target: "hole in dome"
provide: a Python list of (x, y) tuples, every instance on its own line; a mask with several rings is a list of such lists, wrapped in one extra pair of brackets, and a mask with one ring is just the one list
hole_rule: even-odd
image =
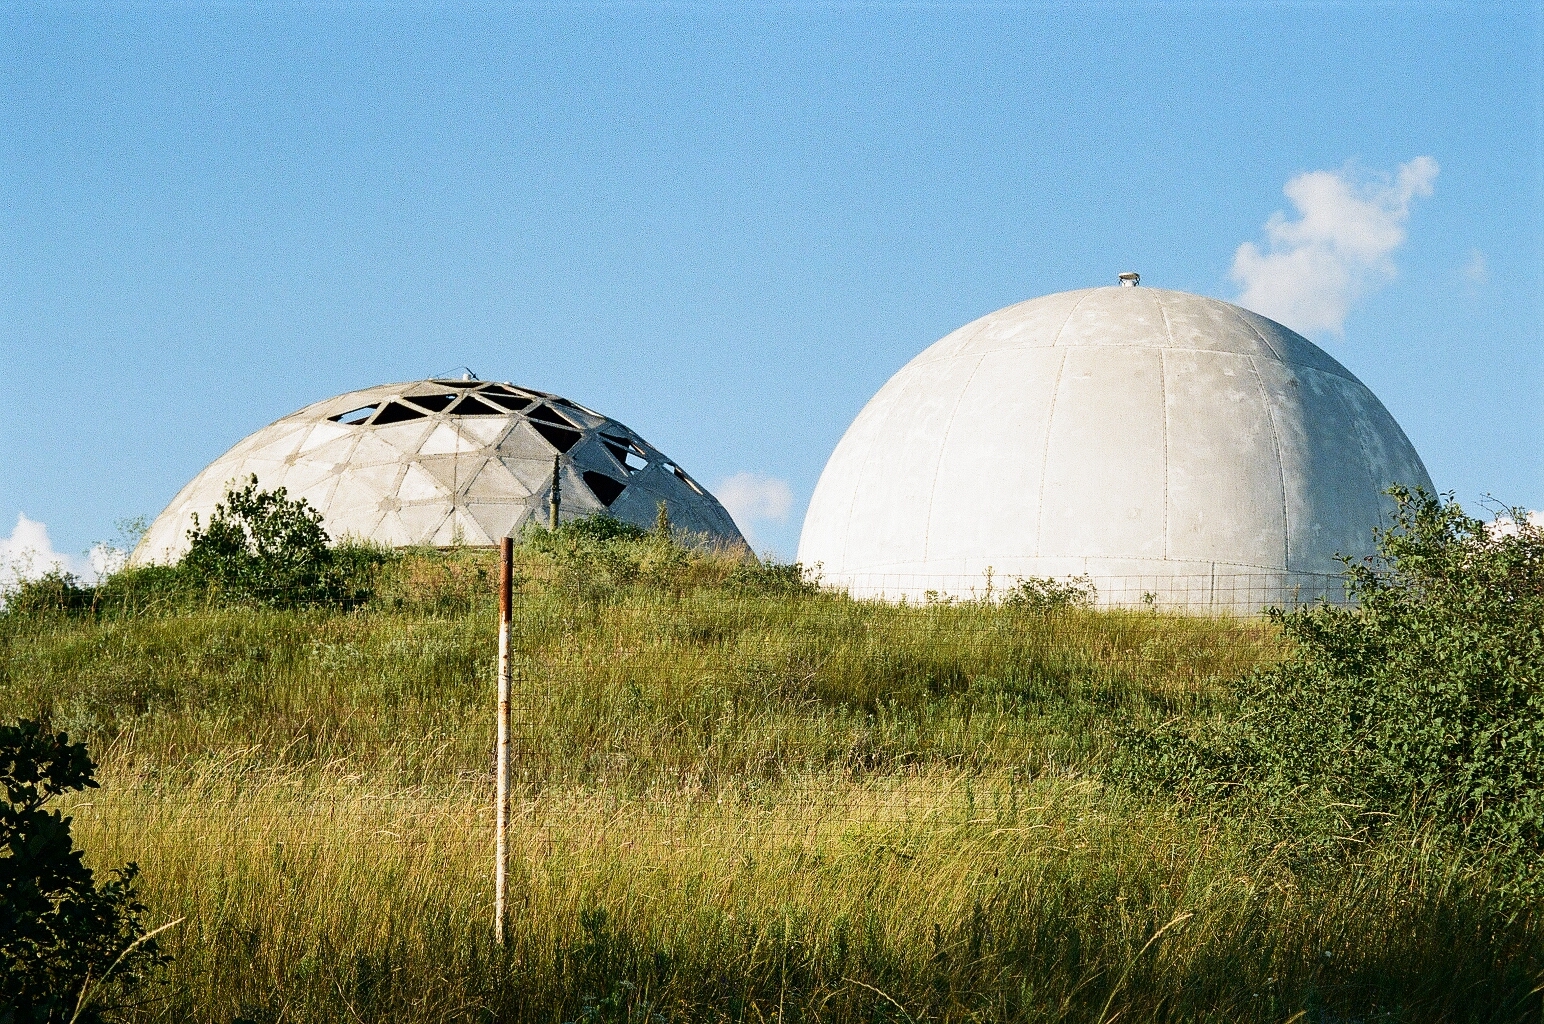
[(475, 380), (435, 380), (431, 382), (437, 386), (441, 386), (459, 388), (476, 388), (482, 383)]
[(480, 397), (510, 411), (518, 411), (526, 408), (531, 405), (533, 400), (530, 398), (509, 393), (502, 393), (482, 392)]
[(443, 412), (458, 396), (454, 394), (434, 394), (419, 396), (404, 396), (414, 404), (434, 412)]
[(631, 472), (637, 472), (648, 467), (648, 457), (638, 443), (632, 439), (602, 432), (601, 437), (604, 445), (620, 464)]
[(395, 402), (388, 402), (375, 417), (372, 425), (381, 425), (423, 418), (426, 414), (418, 409)]
[(695, 492), (700, 495), (704, 493), (701, 487), (696, 484), (686, 473), (673, 463), (665, 462), (663, 464), (664, 468), (673, 474)]
[(625, 489), (626, 484), (600, 473), (587, 471), (582, 474), (583, 480), (601, 503), (609, 508)]
[(358, 425), (366, 421), (378, 406), (370, 405), (329, 417), (330, 420), (346, 425)]
[(451, 411), (451, 415), (466, 416), (495, 415), (504, 415), (505, 411), (488, 404), (470, 395), (466, 395), (455, 406)]
[(529, 417), (566, 427), (572, 428), (574, 424), (557, 412), (546, 405), (538, 405), (527, 413)]
[(533, 420), (530, 425), (560, 452), (566, 453), (579, 441), (582, 435), (576, 431), (537, 420)]

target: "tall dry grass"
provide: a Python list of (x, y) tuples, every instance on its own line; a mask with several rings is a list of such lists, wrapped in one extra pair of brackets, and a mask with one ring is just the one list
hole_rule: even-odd
[(1100, 781), (1120, 724), (1214, 712), (1215, 683), (1278, 655), (1274, 630), (1259, 622), (1114, 612), (1043, 615), (988, 606), (893, 607), (737, 585), (728, 561), (580, 573), (560, 558), (526, 554), (516, 627), (518, 776), (510, 943), (492, 944), (490, 755), (494, 625), (484, 560), (469, 553), (397, 563), (374, 607), (350, 614), (201, 609), (166, 615), (0, 622), (0, 711), (42, 717), (88, 741), (103, 761), (103, 788), (71, 809), (94, 864), (141, 863), (148, 901), (167, 918), (187, 916), (167, 946), (176, 959), (137, 1019), (217, 1021), (664, 1020), (1217, 1020), (1537, 1020), (1540, 932), (1530, 909), (1508, 901), (1498, 878), (1415, 834), (1339, 861), (1306, 861), (1262, 821), (1139, 800)]

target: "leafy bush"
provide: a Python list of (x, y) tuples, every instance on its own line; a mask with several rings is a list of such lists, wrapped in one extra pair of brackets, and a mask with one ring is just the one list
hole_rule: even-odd
[(70, 819), (42, 808), (49, 799), (64, 793), (96, 787), (94, 765), (82, 744), (72, 744), (64, 734), (50, 735), (37, 722), (24, 721), (0, 729), (0, 843), (6, 854), (0, 857), (0, 1024), (101, 1020), (101, 1010), (126, 996), (151, 970), (166, 960), (144, 928), (144, 908), (134, 890), (137, 866), (131, 863), (99, 885), (73, 845)]
[(1169, 727), (1128, 735), (1122, 773), (1129, 781), (1207, 799), (1253, 801), (1288, 815), (1299, 827), (1313, 820), (1343, 836), (1357, 836), (1390, 819), (1422, 823), (1470, 847), (1544, 853), (1544, 532), (1514, 512), (1512, 529), (1504, 532), (1465, 514), (1457, 503), (1397, 488), (1393, 527), (1377, 532), (1378, 556), (1347, 567), (1347, 578), (1360, 606), (1352, 610), (1323, 606), (1274, 613), (1292, 647), (1282, 662), (1239, 681), (1224, 712), (1191, 727)]
[(1092, 607), (1097, 597), (1097, 591), (1091, 579), (1084, 575), (1059, 580), (1047, 577), (1024, 577), (1004, 593), (1002, 603), (1007, 607), (1041, 611), (1051, 611), (1067, 609)]
[(383, 554), (365, 546), (330, 547), (321, 514), (303, 499), (290, 499), (282, 487), (271, 492), (259, 490), (255, 475), (244, 486), (230, 488), (204, 526), (195, 514), (188, 536), (191, 546), (178, 567), (188, 579), (231, 598), (284, 607), (326, 604), (352, 605), (368, 595), (370, 571)]
[(94, 595), (91, 588), (83, 584), (76, 575), (55, 569), (34, 579), (23, 579), (3, 594), (5, 613), (15, 615), (32, 617), (70, 614), (92, 608)]

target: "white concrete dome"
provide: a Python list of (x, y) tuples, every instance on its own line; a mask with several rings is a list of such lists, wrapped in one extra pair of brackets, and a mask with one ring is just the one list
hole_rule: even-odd
[(561, 519), (566, 521), (604, 511), (643, 528), (652, 528), (662, 500), (675, 527), (726, 544), (744, 543), (731, 517), (704, 487), (627, 426), (561, 397), (510, 384), (469, 380), (429, 380), (377, 386), (315, 403), (250, 435), (197, 475), (153, 522), (131, 557), (135, 563), (176, 561), (188, 549), (187, 532), (195, 512), (204, 523), (231, 483), (255, 475), (265, 491), (284, 487), (291, 498), (304, 498), (320, 512), (332, 539), (356, 538), (397, 546), (490, 545), (532, 520), (547, 522), (554, 458), (558, 457)]
[(1340, 598), (1338, 553), (1358, 558), (1372, 551), (1373, 531), (1392, 504), (1382, 491), (1391, 484), (1432, 487), (1427, 471), (1397, 422), (1358, 379), (1321, 349), (1280, 324), (1229, 303), (1185, 293), (1140, 287), (1105, 287), (1048, 295), (994, 312), (951, 333), (906, 364), (866, 405), (836, 447), (815, 489), (803, 527), (797, 558), (855, 594), (920, 597), (927, 592), (981, 594), (989, 568), (999, 586), (1015, 577), (1090, 575), (1104, 603), (1242, 610), (1326, 596)]

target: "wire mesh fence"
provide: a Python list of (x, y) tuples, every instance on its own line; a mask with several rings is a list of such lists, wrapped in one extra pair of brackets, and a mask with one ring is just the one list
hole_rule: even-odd
[[(1195, 613), (1256, 615), (1271, 607), (1287, 608), (1323, 603), (1346, 607), (1354, 603), (1341, 574), (1294, 572), (1213, 570), (1195, 573), (1081, 574), (1060, 579), (1085, 586), (1092, 606), (1104, 608), (1154, 608)], [(892, 573), (844, 573), (822, 584), (860, 599), (921, 603), (956, 601), (1000, 602), (1011, 597), (1022, 578), (985, 573), (953, 575)]]

